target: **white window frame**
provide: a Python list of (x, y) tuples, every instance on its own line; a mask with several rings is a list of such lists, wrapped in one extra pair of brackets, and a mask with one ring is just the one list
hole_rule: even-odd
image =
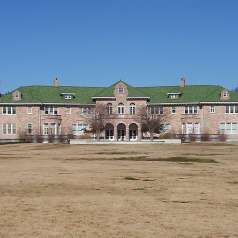
[(45, 106), (44, 109), (44, 114), (47, 115), (58, 115), (58, 108), (53, 106)]
[(5, 115), (16, 115), (16, 106), (3, 106), (2, 109), (2, 114)]
[(60, 133), (60, 129), (59, 127), (58, 129), (59, 131), (57, 131), (57, 130), (58, 124), (56, 123), (44, 123), (43, 126), (43, 135), (56, 135)]
[(2, 131), (4, 135), (16, 135), (17, 132), (16, 125), (15, 123), (3, 123), (2, 126)]
[[(32, 135), (33, 133), (33, 124), (31, 123), (27, 123), (26, 127), (26, 131), (28, 135)], [(29, 128), (29, 126), (30, 126), (30, 127)]]
[(135, 115), (136, 113), (136, 107), (135, 103), (130, 103), (129, 108), (130, 115)]
[(112, 115), (113, 111), (112, 103), (108, 103), (107, 106), (107, 113), (108, 115)]
[(76, 122), (78, 123), (73, 123), (72, 126), (72, 131), (73, 135), (80, 135), (84, 134), (85, 129), (88, 129), (89, 125), (87, 123), (81, 122)]
[(64, 99), (67, 100), (71, 100), (72, 99), (72, 95), (64, 95)]
[[(219, 129), (220, 133), (225, 134), (238, 134), (238, 122), (220, 122), (219, 127)], [(235, 128), (234, 126), (236, 125), (236, 129), (233, 128)], [(222, 127), (220, 126), (223, 125)]]
[(225, 114), (238, 114), (238, 105), (226, 105), (225, 108)]
[(123, 94), (125, 90), (124, 91), (124, 87), (120, 86), (117, 88), (118, 94)]
[(125, 107), (123, 103), (119, 103), (117, 109), (118, 107), (118, 113), (119, 115), (123, 115), (125, 112)]
[(164, 107), (162, 106), (151, 106), (150, 111), (151, 109), (151, 114), (154, 115), (163, 115), (164, 113)]
[(224, 91), (223, 93), (223, 97), (229, 97), (229, 92), (228, 91)]
[(210, 105), (210, 111), (209, 109), (210, 113), (215, 113), (216, 112), (215, 108), (216, 110), (215, 105)]
[(32, 110), (33, 111), (31, 106), (28, 106), (27, 109), (27, 114), (32, 114)]
[(195, 105), (187, 105), (189, 106), (185, 106), (184, 109), (184, 114), (191, 115), (197, 115), (199, 112), (199, 107)]

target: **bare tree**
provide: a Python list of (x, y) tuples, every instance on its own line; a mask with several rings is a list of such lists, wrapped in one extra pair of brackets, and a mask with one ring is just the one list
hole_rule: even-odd
[(144, 132), (148, 132), (150, 137), (151, 142), (154, 138), (154, 134), (156, 133), (158, 134), (164, 131), (164, 129), (165, 123), (168, 118), (168, 114), (164, 111), (160, 114), (152, 114), (151, 109), (152, 108), (148, 107), (145, 106), (141, 108), (139, 112), (139, 116), (141, 121), (142, 129), (142, 133)]
[(93, 112), (91, 116), (88, 120), (89, 120), (90, 130), (92, 132), (96, 134), (96, 137), (99, 142), (100, 138), (101, 133), (105, 128), (105, 121), (106, 109), (105, 105), (99, 104), (98, 104)]

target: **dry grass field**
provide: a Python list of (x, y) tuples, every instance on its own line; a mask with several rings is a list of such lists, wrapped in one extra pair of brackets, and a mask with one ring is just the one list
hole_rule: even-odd
[(156, 145), (65, 145), (20, 144), (16, 145), (0, 145), (0, 238), (30, 237), (53, 238), (98, 237), (107, 238), (164, 238), (168, 237), (225, 238), (238, 237), (238, 146), (225, 144)]

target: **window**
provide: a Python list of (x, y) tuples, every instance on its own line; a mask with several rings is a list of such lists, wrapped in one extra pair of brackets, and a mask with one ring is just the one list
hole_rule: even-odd
[(162, 129), (161, 132), (167, 132), (171, 130), (171, 125), (168, 123), (164, 124), (161, 124)]
[(151, 109), (151, 114), (163, 114), (164, 112), (163, 107), (161, 106), (152, 106)]
[(113, 104), (109, 103), (107, 105), (107, 111), (108, 115), (111, 115), (113, 111), (112, 105)]
[(28, 114), (32, 114), (32, 107), (27, 107), (27, 112)]
[(32, 123), (28, 123), (27, 126), (26, 130), (27, 128), (27, 134), (31, 135), (33, 130), (32, 129)]
[(11, 135), (15, 135), (16, 133), (16, 124), (6, 123), (4, 123), (3, 126), (3, 134)]
[(200, 134), (200, 123), (183, 123), (182, 126), (182, 133), (185, 134)]
[(119, 94), (123, 94), (124, 92), (124, 88), (122, 87), (118, 87), (118, 92)]
[(131, 103), (129, 107), (130, 114), (133, 115), (135, 114), (135, 108), (136, 110), (135, 105), (134, 103)]
[(64, 98), (66, 100), (71, 100), (72, 99), (72, 95), (65, 95)]
[(66, 114), (71, 114), (71, 107), (70, 106), (66, 106)]
[(15, 115), (16, 113), (16, 107), (14, 106), (3, 106), (3, 114), (11, 115)]
[(73, 135), (79, 135), (83, 134), (88, 127), (88, 124), (82, 123), (76, 123), (72, 125), (72, 129)]
[(57, 124), (55, 123), (44, 123), (43, 126), (43, 135), (57, 135)]
[(84, 114), (90, 114), (91, 112), (90, 108), (88, 107), (82, 107), (81, 109), (81, 113)]
[(185, 106), (185, 114), (198, 114), (198, 107), (196, 106)]
[(225, 110), (227, 114), (237, 114), (238, 112), (238, 105), (227, 105)]
[(176, 107), (174, 105), (171, 109), (171, 113), (174, 114), (176, 113)]
[(58, 113), (57, 108), (56, 108), (52, 106), (45, 106), (44, 111), (46, 115), (57, 115)]
[(179, 98), (179, 94), (170, 94), (167, 96), (171, 99), (178, 99)]
[(230, 122), (226, 123), (222, 122), (221, 124), (220, 122), (219, 129), (220, 133), (223, 134), (238, 134), (238, 123), (236, 122), (232, 122), (232, 123)]
[(119, 103), (118, 106), (118, 114), (124, 114), (124, 104), (123, 103)]
[(215, 113), (215, 107), (216, 106), (212, 105), (210, 107), (210, 113)]
[(227, 91), (223, 91), (223, 97), (229, 97), (229, 92)]

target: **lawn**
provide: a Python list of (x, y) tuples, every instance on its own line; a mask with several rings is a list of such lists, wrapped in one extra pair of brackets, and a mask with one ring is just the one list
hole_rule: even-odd
[(164, 145), (66, 145), (32, 144), (0, 145), (0, 238), (26, 237), (57, 238), (91, 237), (114, 238), (159, 238), (174, 237), (203, 238), (238, 237), (238, 145), (220, 144), (210, 144)]

